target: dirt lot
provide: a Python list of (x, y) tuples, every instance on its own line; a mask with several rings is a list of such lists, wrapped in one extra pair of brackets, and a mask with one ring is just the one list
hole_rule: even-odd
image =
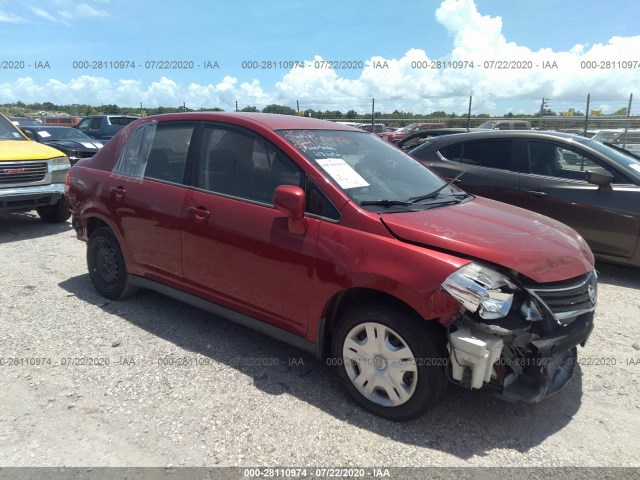
[(425, 416), (411, 423), (392, 423), (369, 414), (351, 401), (329, 368), (312, 357), (269, 338), (153, 292), (144, 292), (123, 302), (107, 301), (94, 292), (85, 267), (85, 245), (76, 240), (69, 223), (49, 226), (31, 214), (0, 214), (0, 404), (0, 466), (327, 466), (640, 466), (640, 274), (628, 268), (600, 264), (599, 302), (596, 327), (587, 347), (578, 350), (581, 364), (566, 390), (538, 405), (506, 404), (489, 393), (450, 388), (444, 402)]

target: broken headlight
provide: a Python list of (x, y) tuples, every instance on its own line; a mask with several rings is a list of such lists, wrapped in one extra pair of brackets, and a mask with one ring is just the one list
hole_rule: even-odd
[(470, 263), (459, 269), (452, 274), (443, 282), (442, 287), (468, 310), (479, 315), (482, 319), (497, 319), (505, 317), (511, 308), (514, 293), (517, 288), (506, 276), (492, 269), (476, 263)]

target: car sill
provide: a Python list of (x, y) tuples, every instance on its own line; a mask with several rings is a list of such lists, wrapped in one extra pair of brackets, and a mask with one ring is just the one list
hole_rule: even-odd
[(301, 337), (278, 327), (268, 324), (253, 317), (240, 313), (217, 304), (160, 283), (135, 275), (129, 275), (129, 281), (133, 285), (155, 291), (214, 314), (267, 335), (277, 340), (284, 342), (314, 355), (317, 355), (318, 351), (316, 344)]

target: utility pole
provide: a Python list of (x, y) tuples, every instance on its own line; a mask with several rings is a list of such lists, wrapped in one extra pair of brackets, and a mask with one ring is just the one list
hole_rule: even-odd
[(584, 136), (587, 136), (588, 124), (589, 115), (590, 101), (590, 92), (587, 96), (587, 100), (585, 116), (584, 129)]
[(372, 133), (375, 133), (375, 98), (372, 98), (372, 121), (371, 119), (372, 127)]
[(547, 108), (549, 99), (544, 97), (542, 99), (539, 116), (540, 116), (540, 119), (538, 127), (539, 129), (543, 129), (543, 121), (542, 119)]
[(540, 110), (540, 116), (542, 117), (544, 114), (548, 106), (548, 103), (549, 99), (543, 97), (542, 100)]
[(627, 109), (627, 122), (625, 122), (625, 128), (623, 136), (623, 143), (622, 148), (626, 150), (626, 145), (627, 133), (630, 121), (630, 115), (632, 103), (633, 95), (631, 92), (630, 96)]
[(469, 130), (470, 126), (470, 119), (472, 103), (472, 96), (470, 95), (469, 99), (469, 103), (467, 119), (467, 130)]

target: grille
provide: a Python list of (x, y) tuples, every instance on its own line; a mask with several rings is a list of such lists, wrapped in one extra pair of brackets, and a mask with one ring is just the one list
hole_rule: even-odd
[(23, 183), (28, 183), (42, 181), (45, 177), (48, 170), (47, 162), (22, 162), (16, 163), (0, 162), (0, 185), (6, 184)]
[(528, 289), (538, 300), (545, 304), (548, 308), (558, 320), (568, 319), (589, 311), (591, 311), (595, 308), (597, 296), (597, 280), (594, 272), (590, 272), (582, 276), (562, 282), (557, 282), (550, 284), (537, 285)]

